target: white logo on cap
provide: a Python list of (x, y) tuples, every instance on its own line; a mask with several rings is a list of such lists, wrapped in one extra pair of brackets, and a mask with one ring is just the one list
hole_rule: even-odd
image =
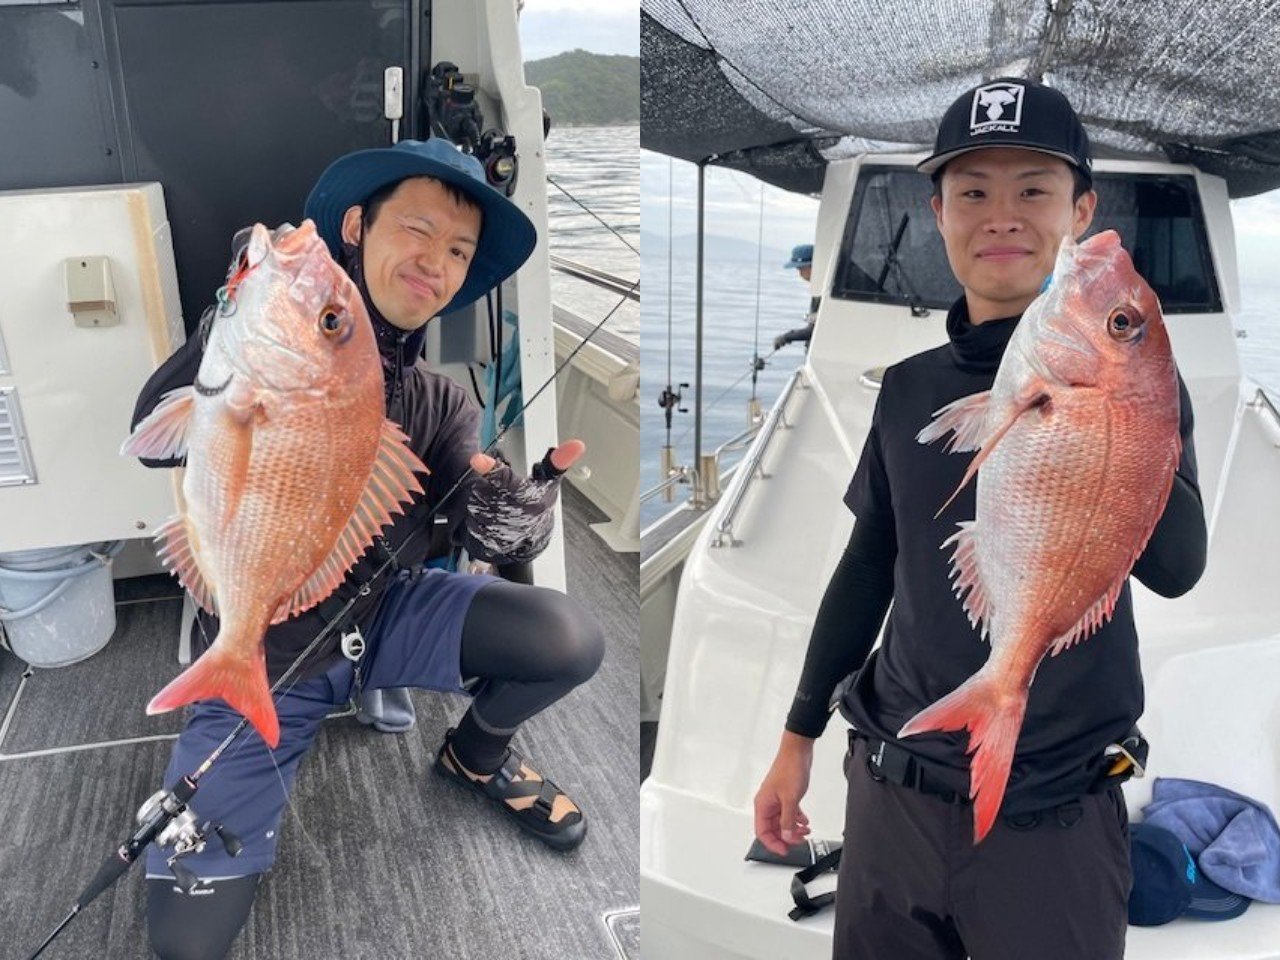
[(1021, 125), (1024, 86), (1016, 83), (998, 82), (980, 87), (975, 90), (971, 108), (970, 135), (1000, 132), (1017, 132)]

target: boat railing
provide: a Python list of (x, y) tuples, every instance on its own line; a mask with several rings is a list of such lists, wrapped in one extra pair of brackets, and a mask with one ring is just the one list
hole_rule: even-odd
[(695, 468), (677, 465), (673, 467), (670, 473), (663, 481), (641, 493), (640, 498), (641, 503), (648, 502), (670, 488), (683, 484), (690, 484), (692, 489), (697, 489), (697, 472)]
[(640, 287), (638, 281), (630, 281), (600, 269), (554, 254), (550, 254), (550, 265), (554, 270), (587, 282), (625, 297), (636, 302), (640, 302)]
[(711, 543), (713, 547), (738, 546), (742, 542), (733, 536), (733, 526), (748, 489), (757, 477), (768, 478), (763, 468), (764, 457), (779, 426), (790, 427), (785, 418), (790, 399), (803, 377), (803, 368), (798, 368), (792, 374), (760, 431), (760, 435), (739, 467), (739, 473), (744, 474), (733, 490), (732, 496), (717, 520)]
[(653, 499), (674, 487), (685, 484), (690, 486), (690, 500), (695, 507), (707, 506), (720, 498), (722, 487), (721, 482), (734, 467), (726, 470), (722, 462), (726, 455), (748, 448), (762, 427), (759, 420), (716, 447), (713, 453), (702, 456), (702, 469), (680, 465), (673, 465), (665, 479), (642, 493), (640, 497), (642, 503)]

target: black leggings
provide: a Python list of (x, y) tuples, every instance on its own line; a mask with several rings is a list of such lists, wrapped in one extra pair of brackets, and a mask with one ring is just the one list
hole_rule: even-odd
[[(466, 614), (461, 645), (461, 664), (464, 677), (480, 680), (470, 713), (480, 729), (499, 735), (506, 734), (592, 676), (600, 664), (604, 649), (603, 634), (593, 617), (558, 591), (499, 581), (478, 590)], [(261, 874), (203, 883), (194, 896), (181, 893), (171, 879), (147, 879), (147, 921), (151, 946), (161, 960), (221, 960), (247, 919)]]
[(594, 618), (564, 595), (554, 590), (499, 581), (478, 590), (465, 617), (461, 641), (461, 670), (464, 678), (480, 678), (470, 713), (480, 728), (492, 734), (512, 734), (519, 725), (594, 675), (602, 660), (604, 649), (603, 635)]

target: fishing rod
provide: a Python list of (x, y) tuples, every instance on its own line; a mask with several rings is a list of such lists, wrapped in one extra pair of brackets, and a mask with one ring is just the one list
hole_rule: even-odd
[(748, 405), (748, 418), (750, 423), (756, 423), (760, 414), (760, 406), (757, 390), (759, 373), (765, 369), (765, 360), (759, 356), (759, 340), (763, 246), (764, 204), (765, 206), (764, 183), (761, 181), (759, 194), (760, 202), (758, 240), (758, 253), (753, 350), (751, 365), (751, 393)]
[(634, 253), (639, 257), (640, 251), (617, 230), (579, 200), (548, 174), (546, 181), (555, 187), (603, 226)]
[[(83, 909), (117, 881), (153, 841), (164, 847), (172, 845), (176, 851), (167, 862), (180, 886), (189, 892), (199, 880), (178, 858), (204, 850), (210, 832), (217, 836), (230, 856), (236, 857), (242, 849), (241, 840), (220, 824), (200, 820), (189, 804), (197, 791), (200, 780), (250, 722), (243, 715), (234, 728), (195, 770), (179, 778), (173, 785), (154, 794), (138, 809), (136, 830), (104, 861), (65, 916), (26, 960), (36, 960)], [(398, 555), (412, 538), (405, 539), (383, 562), (298, 656), (268, 691), (275, 695), (298, 670), (309, 655), (337, 629), (358, 599), (370, 595), (374, 581), (396, 566)], [(638, 278), (607, 314), (588, 333), (518, 411), (515, 417), (479, 452), (487, 454), (550, 385), (639, 286)], [(469, 466), (422, 521), (429, 524), (475, 470)], [(548, 479), (559, 474), (550, 461), (550, 452), (530, 471), (535, 479)]]
[[(674, 456), (671, 438), (674, 412), (687, 413), (688, 409), (683, 406), (683, 390), (688, 388), (689, 384), (682, 381), (677, 389), (673, 389), (672, 375), (673, 320), (673, 160), (669, 157), (668, 224), (667, 319), (667, 337), (666, 350), (667, 370), (666, 385), (659, 395), (658, 404), (664, 413), (665, 427), (665, 442), (661, 452), (661, 469), (664, 482), (674, 472)], [(664, 500), (671, 502), (671, 492), (669, 486), (664, 493)]]

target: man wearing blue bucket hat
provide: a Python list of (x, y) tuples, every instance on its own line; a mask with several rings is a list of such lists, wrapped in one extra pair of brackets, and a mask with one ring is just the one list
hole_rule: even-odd
[[(517, 477), (506, 463), (478, 452), (479, 414), (462, 388), (420, 360), (427, 324), (482, 297), (521, 267), (537, 242), (533, 224), (513, 203), (487, 183), (482, 164), (441, 138), (346, 154), (326, 168), (306, 201), (305, 214), (363, 294), (383, 362), (388, 417), (400, 424), (416, 453), (433, 467), (426, 488), (357, 563), (334, 594), (318, 606), (270, 628), (265, 639), (269, 680), (274, 682), (354, 596), (358, 599), (320, 648), (303, 660), (298, 680), (277, 702), (282, 740), (273, 752), (253, 733), (246, 748), (226, 753), (217, 762), (218, 775), (201, 783), (199, 816), (223, 825), (244, 844), (238, 857), (214, 842), (181, 862), (202, 880), (189, 894), (177, 885), (161, 849), (147, 849), (148, 927), (152, 947), (161, 958), (222, 958), (246, 920), (262, 876), (274, 861), (280, 820), (298, 765), (327, 714), (364, 694), (415, 687), (470, 694), (472, 705), (437, 750), (435, 771), (485, 797), (523, 829), (558, 851), (576, 847), (587, 833), (584, 813), (508, 744), (521, 724), (594, 675), (603, 655), (603, 635), (591, 616), (558, 591), (425, 566), (436, 532), (428, 518), (439, 513), (453, 542), (464, 544), (472, 557), (497, 564), (527, 561), (542, 551), (550, 539), (560, 476), (583, 452), (583, 444), (571, 440), (550, 451), (528, 478)], [(196, 768), (236, 723), (239, 715), (217, 700), (195, 703), (165, 775), (166, 784)], [(144, 386), (135, 411), (135, 425), (171, 389), (194, 382), (206, 338), (196, 334)], [(191, 636), (198, 651), (218, 632), (216, 620), (201, 613)], [(396, 697), (402, 728), (413, 724), (407, 697)], [(370, 579), (394, 552), (394, 575)], [(357, 632), (365, 642), (362, 654), (344, 642)]]
[[(813, 327), (820, 298), (812, 297), (809, 312), (806, 317), (804, 326), (787, 331), (775, 337), (772, 348), (776, 351), (789, 343), (802, 342), (808, 344), (812, 335)], [(813, 244), (802, 244), (794, 246), (789, 260), (783, 265), (785, 269), (796, 269), (800, 278), (808, 285), (811, 279), (813, 252)]]

